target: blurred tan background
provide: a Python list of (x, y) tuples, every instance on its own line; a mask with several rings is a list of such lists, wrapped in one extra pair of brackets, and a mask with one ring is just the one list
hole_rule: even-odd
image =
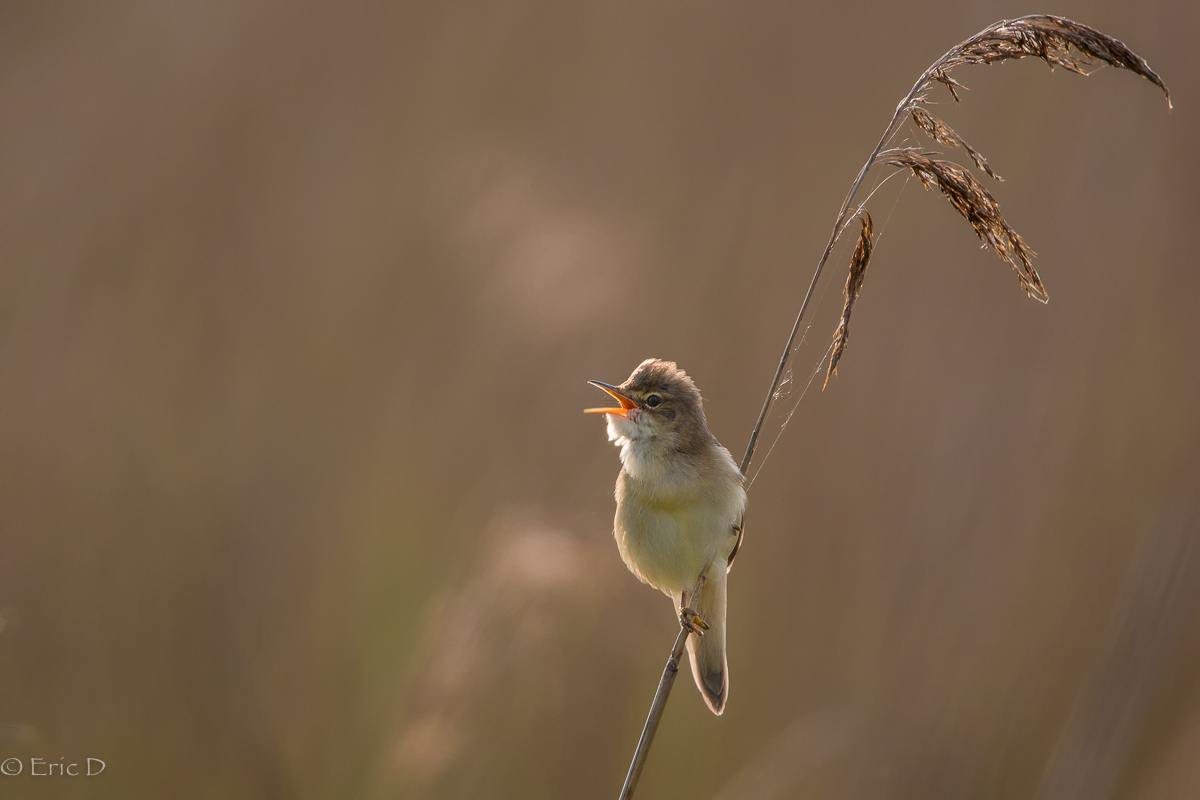
[[(676, 359), (700, 384), (713, 431), (739, 458), (834, 213), (896, 104), (922, 69), (953, 44), (998, 19), (1045, 9), (1083, 21), (1128, 42), (1172, 87), (1175, 112), (1144, 79), (1106, 68), (1086, 79), (1030, 61), (955, 73), (972, 90), (938, 110), (1007, 180), (991, 188), (1038, 258), (1052, 302), (1038, 306), (941, 198), (897, 177), (871, 201), (880, 237), (838, 378), (808, 391), (751, 490), (748, 535), (730, 584), (730, 702), (724, 718), (710, 716), (686, 674), (678, 683), (638, 794), (647, 798), (1192, 798), (1200, 796), (1200, 632), (1196, 506), (1200, 475), (1200, 278), (1194, 242), (1200, 209), (1195, 2), (893, 3), (293, 3), (240, 0), (200, 4), (8, 2), (0, 17), (0, 757), (106, 761), (99, 778), (0, 777), (0, 796), (19, 798), (614, 798), (676, 629), (669, 602), (626, 572), (610, 536), (617, 454), (584, 408), (604, 399), (585, 380), (621, 381), (646, 356)], [(830, 341), (852, 240), (831, 263), (790, 383), (765, 430), (761, 462)]]

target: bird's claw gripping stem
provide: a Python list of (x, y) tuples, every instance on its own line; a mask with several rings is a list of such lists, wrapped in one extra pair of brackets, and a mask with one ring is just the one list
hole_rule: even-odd
[(679, 620), (681, 627), (693, 634), (699, 636), (703, 636), (705, 631), (710, 629), (710, 625), (694, 611), (689, 608), (683, 608), (679, 610)]

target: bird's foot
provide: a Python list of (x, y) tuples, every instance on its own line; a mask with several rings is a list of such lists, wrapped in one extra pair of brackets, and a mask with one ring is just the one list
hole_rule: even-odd
[(683, 608), (679, 610), (679, 620), (681, 627), (689, 632), (698, 636), (703, 636), (705, 631), (710, 629), (709, 624), (694, 611), (689, 608)]

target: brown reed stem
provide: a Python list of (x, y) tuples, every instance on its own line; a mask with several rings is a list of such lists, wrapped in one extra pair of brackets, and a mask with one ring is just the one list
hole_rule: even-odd
[(620, 795), (620, 800), (626, 800), (631, 797), (639, 779), (676, 677), (689, 632), (681, 626), (657, 689), (646, 721)]
[[(676, 677), (689, 632), (688, 628), (684, 627), (681, 620), (681, 626), (660, 680), (647, 718), (618, 800), (627, 800), (631, 798), (638, 782)], [(689, 611), (705, 580), (705, 576), (701, 575), (697, 580), (686, 607)]]
[(895, 131), (909, 105), (925, 86), (929, 72), (927, 71), (898, 106), (894, 115), (870, 156), (859, 172), (839, 211), (828, 242), (818, 262), (781, 357), (775, 374), (748, 443), (746, 451), (740, 464), (740, 470), (745, 475), (753, 457), (758, 438), (790, 356), (800, 326), (826, 262), (845, 228), (847, 221), (847, 213), (867, 173)]
[[(938, 143), (964, 147), (977, 166), (993, 177), (997, 177), (982, 156), (943, 123), (919, 107), (925, 100), (923, 93), (935, 83), (942, 83), (957, 100), (956, 83), (948, 73), (963, 64), (987, 64), (1032, 56), (1084, 75), (1083, 66), (1098, 60), (1141, 75), (1162, 89), (1170, 106), (1170, 95), (1164, 83), (1143, 59), (1120, 42), (1096, 30), (1064, 18), (1047, 15), (1032, 15), (994, 23), (945, 53), (924, 72), (902, 100), (841, 205), (826, 246), (816, 266), (740, 464), (740, 472), (746, 477), (758, 439), (791, 355), (795, 341), (824, 266), (850, 220), (861, 211), (849, 212), (868, 171), (881, 159), (892, 166), (911, 169), (927, 187), (937, 185), (986, 243), (1016, 269), (1026, 292), (1044, 302), (1045, 292), (1029, 259), (1033, 254), (1002, 218), (992, 197), (960, 165), (933, 159), (911, 148), (883, 151), (907, 114), (912, 111), (915, 123)], [(619, 799), (627, 800), (633, 795), (675, 679), (689, 631), (682, 625), (665, 667)], [(850, 312), (870, 256), (871, 238), (869, 217), (864, 222), (864, 230), (847, 285), (847, 301), (839, 328), (840, 345), (844, 348)], [(741, 546), (741, 528), (734, 552)], [(701, 576), (691, 597), (700, 589)], [(837, 339), (833, 351), (840, 355)]]

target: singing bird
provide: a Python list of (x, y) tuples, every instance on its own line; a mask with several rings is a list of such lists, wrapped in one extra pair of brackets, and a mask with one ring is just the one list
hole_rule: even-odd
[(728, 670), (726, 654), (726, 604), (727, 572), (740, 543), (746, 496), (742, 474), (729, 452), (716, 440), (707, 427), (700, 394), (690, 377), (673, 362), (648, 358), (619, 386), (590, 381), (618, 401), (619, 407), (593, 408), (584, 411), (606, 415), (608, 438), (618, 446), (623, 467), (616, 482), (614, 534), (623, 560), (636, 577), (670, 596), (679, 611), (680, 623), (691, 632), (686, 641), (693, 677), (710, 710), (721, 715), (728, 696)]

